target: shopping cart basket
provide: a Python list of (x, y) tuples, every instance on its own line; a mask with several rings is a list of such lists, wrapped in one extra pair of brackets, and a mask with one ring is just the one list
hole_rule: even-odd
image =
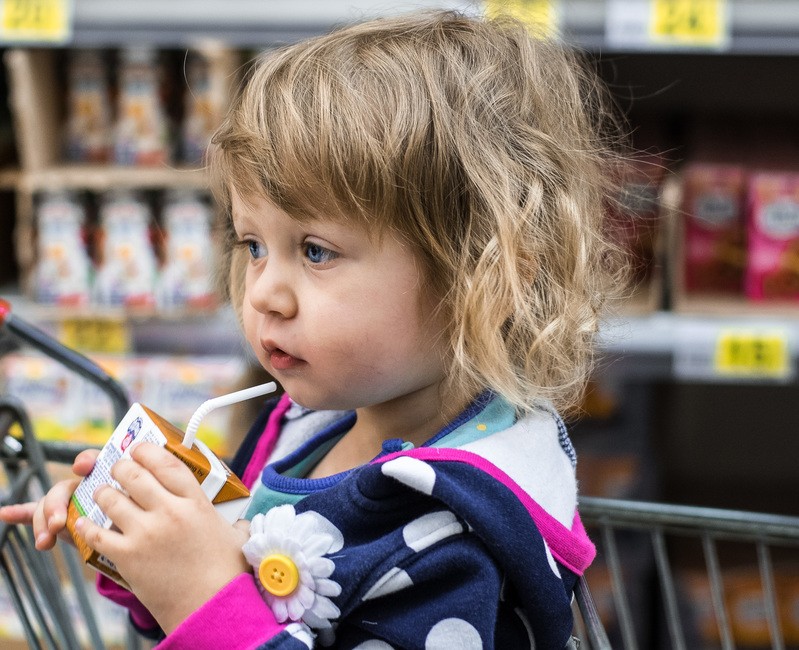
[[(595, 650), (672, 648), (682, 650), (747, 647), (783, 649), (796, 646), (796, 622), (783, 619), (799, 615), (780, 602), (779, 583), (783, 566), (799, 567), (799, 517), (795, 517), (710, 508), (585, 497), (580, 501), (580, 513), (598, 548), (597, 561), (577, 586), (578, 634), (583, 640), (582, 648)], [(731, 612), (730, 578), (748, 564), (751, 568), (742, 612)], [(680, 571), (686, 565), (692, 566), (695, 575), (702, 570), (704, 600), (689, 599)], [(598, 590), (592, 583), (593, 571), (606, 576), (605, 587)], [(794, 626), (793, 639), (787, 639), (786, 628)], [(704, 611), (698, 621), (697, 606)]]
[[(0, 588), (7, 590), (19, 618), (29, 647), (34, 648), (74, 649), (85, 647), (104, 649), (100, 627), (86, 587), (82, 562), (73, 547), (60, 544), (52, 553), (41, 553), (35, 549), (32, 531), (27, 526), (0, 524)], [(67, 443), (41, 442), (37, 438), (23, 404), (9, 397), (0, 397), (0, 478), (4, 479), (1, 505), (35, 500), (50, 488), (51, 483), (46, 462), (71, 464), (74, 458), (85, 446)], [(116, 422), (124, 416), (129, 406), (127, 394), (121, 386), (90, 359), (62, 345), (52, 337), (13, 314), (8, 303), (0, 299), (0, 332), (11, 335), (16, 341), (37, 349), (100, 388), (110, 398)], [(142, 642), (130, 625), (127, 636), (127, 648), (139, 648)], [(77, 627), (84, 627), (88, 639), (88, 647), (79, 637)], [(66, 594), (69, 589), (75, 597), (68, 601)], [(70, 608), (69, 601), (77, 604), (76, 608)]]

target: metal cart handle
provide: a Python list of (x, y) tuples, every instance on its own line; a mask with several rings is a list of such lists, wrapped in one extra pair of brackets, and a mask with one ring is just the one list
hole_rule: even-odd
[(12, 313), (11, 305), (6, 300), (0, 299), (0, 326), (18, 338), (54, 359), (100, 388), (111, 400), (114, 411), (114, 421), (119, 422), (127, 412), (130, 404), (128, 395), (122, 385), (114, 379), (90, 359), (74, 350), (65, 346), (48, 334)]

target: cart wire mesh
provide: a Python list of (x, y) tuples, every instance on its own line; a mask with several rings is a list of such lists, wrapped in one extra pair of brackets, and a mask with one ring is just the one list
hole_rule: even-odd
[[(29, 648), (76, 650), (85, 647), (101, 650), (105, 648), (101, 627), (87, 589), (82, 562), (75, 548), (68, 544), (58, 544), (55, 551), (44, 553), (37, 550), (30, 527), (0, 523), (0, 587), (6, 590), (17, 614)], [(0, 396), (0, 506), (36, 500), (52, 486), (47, 463), (71, 464), (75, 457), (86, 445), (38, 440), (30, 418), (22, 402), (9, 396)], [(8, 335), (13, 341), (38, 350), (101, 389), (111, 402), (115, 421), (119, 421), (129, 409), (129, 400), (123, 387), (89, 358), (63, 345), (48, 334), (12, 313), (8, 303), (0, 298), (0, 334)], [(127, 650), (137, 650), (147, 644), (128, 624), (126, 643)], [(67, 589), (74, 598), (67, 599)], [(82, 628), (86, 634), (77, 633)]]
[[(799, 555), (799, 517), (733, 510), (614, 499), (583, 497), (580, 502), (581, 517), (598, 547), (598, 563), (606, 568), (610, 584), (612, 616), (598, 613), (596, 593), (591, 591), (591, 567), (578, 585), (575, 601), (578, 614), (576, 628), (585, 648), (596, 650), (619, 647), (628, 650), (659, 648), (694, 650), (707, 647), (728, 650), (738, 647), (753, 647), (783, 650), (796, 641), (787, 641), (777, 582), (780, 565), (775, 565), (774, 553), (787, 554), (795, 563)], [(722, 558), (728, 558), (729, 544), (741, 549), (749, 550), (759, 581), (757, 608), (762, 615), (760, 638), (755, 642), (738, 631), (729, 607), (729, 592), (725, 590), (725, 573)], [(705, 571), (710, 603), (707, 611), (714, 622), (709, 639), (697, 636), (694, 617), (681, 596), (679, 576), (675, 565), (685, 561), (685, 548), (692, 548), (690, 560)], [(647, 617), (636, 616), (634, 609), (640, 608), (643, 590), (632, 582), (636, 577), (657, 585), (654, 589), (656, 605)], [(630, 572), (631, 557), (648, 558), (648, 571)]]
[[(81, 562), (74, 548), (65, 545), (55, 553), (43, 553), (36, 550), (31, 529), (26, 526), (0, 523), (0, 576), (19, 618), (28, 646), (32, 648), (82, 648), (76, 629), (80, 623), (87, 630), (91, 648), (105, 648), (85, 585)], [(35, 437), (29, 418), (20, 403), (10, 398), (1, 398), (0, 403), (0, 456), (6, 492), (1, 505), (27, 501), (46, 491), (51, 485), (45, 464), (46, 458), (45, 451)], [(64, 593), (64, 579), (60, 573), (64, 568), (75, 595), (80, 622), (76, 619)], [(12, 427), (22, 431), (22, 438), (11, 434)], [(66, 448), (60, 448), (58, 453), (66, 452)]]

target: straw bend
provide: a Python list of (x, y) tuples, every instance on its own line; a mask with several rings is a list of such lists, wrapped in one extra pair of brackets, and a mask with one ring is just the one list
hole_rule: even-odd
[(207, 400), (201, 404), (189, 420), (182, 443), (185, 447), (192, 448), (200, 422), (209, 412), (220, 407), (226, 406), (270, 393), (276, 390), (276, 382), (269, 382), (264, 384), (248, 388)]

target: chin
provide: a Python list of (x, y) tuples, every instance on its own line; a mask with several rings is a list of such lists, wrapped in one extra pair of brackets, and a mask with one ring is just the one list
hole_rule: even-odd
[(329, 410), (354, 410), (356, 407), (352, 401), (340, 396), (315, 394), (302, 391), (303, 390), (292, 390), (289, 386), (284, 386), (285, 392), (288, 393), (292, 401), (305, 408), (316, 411)]

